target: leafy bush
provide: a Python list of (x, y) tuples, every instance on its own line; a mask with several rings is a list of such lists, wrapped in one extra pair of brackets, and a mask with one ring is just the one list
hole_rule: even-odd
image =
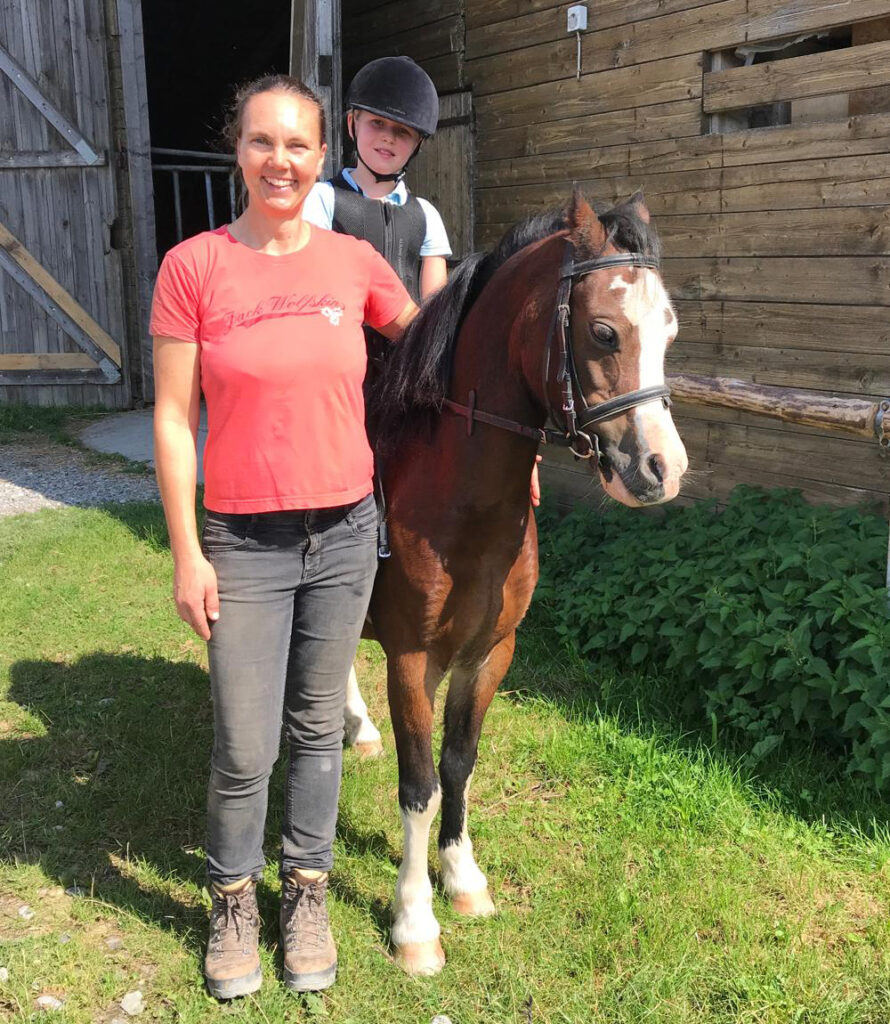
[(691, 699), (722, 724), (745, 732), (753, 742), (752, 755), (762, 757), (790, 737), (836, 746), (850, 771), (868, 774), (880, 787), (890, 780), (890, 629), (884, 580), (888, 523), (863, 511), (808, 506), (796, 492), (738, 487), (723, 511), (711, 505), (666, 509), (662, 515), (645, 515), (615, 506), (602, 514), (581, 505), (561, 521), (547, 509), (540, 518), (541, 574), (535, 605), (567, 644), (612, 669), (656, 667), (681, 680)]

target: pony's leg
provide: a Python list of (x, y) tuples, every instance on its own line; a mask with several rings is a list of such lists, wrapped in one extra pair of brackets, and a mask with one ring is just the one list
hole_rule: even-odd
[(472, 844), (467, 829), (467, 801), (484, 715), (512, 659), (516, 635), (512, 633), (498, 644), (478, 671), (455, 668), (452, 673), (445, 711), (445, 729), (439, 766), (442, 789), (442, 814), (438, 846), (443, 882), (456, 912), (470, 916), (486, 916), (495, 912), (485, 876), (475, 862)]
[(433, 893), (428, 871), (428, 846), (432, 822), (440, 806), (441, 795), (432, 755), (431, 739), (434, 692), (442, 673), (427, 662), (426, 654), (420, 653), (391, 658), (388, 665), (389, 697), (399, 765), (399, 803), (404, 832), (404, 852), (396, 886), (392, 938), (397, 963), (411, 975), (428, 975), (439, 973), (446, 959), (439, 939), (440, 929), (432, 908)]
[(346, 744), (353, 747), (362, 758), (376, 757), (381, 755), (383, 751), (381, 735), (370, 719), (367, 707), (359, 690), (354, 664), (350, 669), (347, 685), (344, 715), (344, 731)]

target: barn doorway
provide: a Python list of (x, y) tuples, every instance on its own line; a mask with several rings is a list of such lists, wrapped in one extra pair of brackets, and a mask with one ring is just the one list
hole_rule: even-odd
[(224, 0), (192, 0), (187, 5), (178, 0), (153, 0), (142, 5), (149, 121), (151, 137), (157, 242), (159, 258), (180, 239), (230, 221), (234, 190), (230, 172), (231, 164), (221, 139), (225, 109), (237, 84), (266, 73), (288, 73), (291, 38), (291, 0), (254, 0), (250, 5)]

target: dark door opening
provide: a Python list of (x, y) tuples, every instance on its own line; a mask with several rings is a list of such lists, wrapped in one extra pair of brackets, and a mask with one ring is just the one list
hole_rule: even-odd
[(160, 258), (180, 237), (187, 237), (210, 227), (208, 211), (212, 207), (214, 227), (230, 221), (232, 193), (227, 163), (219, 157), (227, 152), (221, 139), (225, 109), (239, 84), (267, 73), (288, 73), (291, 23), (291, 0), (255, 0), (249, 5), (228, 0), (147, 0), (142, 4), (149, 117), (152, 149), (198, 154), (194, 157), (154, 153), (153, 164), (157, 167), (189, 167), (183, 171), (155, 170), (153, 175), (158, 253)]

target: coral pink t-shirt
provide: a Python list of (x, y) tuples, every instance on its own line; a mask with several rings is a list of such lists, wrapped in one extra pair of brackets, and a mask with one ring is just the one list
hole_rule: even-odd
[(258, 252), (239, 242), (224, 227), (186, 240), (165, 255), (155, 286), (151, 322), (151, 334), (199, 344), (201, 383), (208, 412), (208, 435), (204, 453), (205, 507), (218, 512), (244, 513), (331, 507), (357, 501), (371, 492), (373, 461), (365, 431), (362, 385), (367, 365), (362, 323), (378, 328), (394, 320), (411, 300), (390, 265), (365, 241), (312, 227), (309, 243), (299, 252), (277, 256)]

